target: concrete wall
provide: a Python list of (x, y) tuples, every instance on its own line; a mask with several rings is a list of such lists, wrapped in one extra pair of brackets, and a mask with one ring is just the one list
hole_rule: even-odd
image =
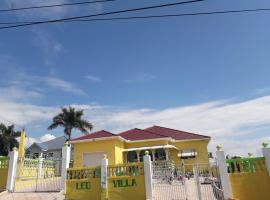
[(132, 176), (124, 177), (116, 177), (108, 178), (108, 196), (110, 200), (144, 200), (146, 199), (145, 190), (145, 186), (144, 175), (139, 175), (141, 176), (130, 177)]
[(66, 183), (66, 195), (65, 195), (67, 200), (87, 200), (85, 199), (92, 200), (100, 200), (101, 198), (101, 185), (100, 178), (89, 178), (91, 179), (79, 180), (67, 180)]
[(230, 183), (232, 192), (233, 198), (241, 200), (269, 200), (270, 198), (270, 176), (269, 176), (267, 171), (259, 171), (261, 172), (248, 173), (250, 172), (242, 173), (237, 173), (229, 174)]

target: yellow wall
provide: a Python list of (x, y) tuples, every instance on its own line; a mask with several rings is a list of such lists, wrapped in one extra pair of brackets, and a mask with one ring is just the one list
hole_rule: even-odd
[(120, 154), (122, 147), (120, 143), (121, 142), (114, 139), (109, 140), (93, 141), (79, 143), (75, 143), (74, 146), (74, 167), (82, 167), (83, 165), (83, 153), (94, 153), (101, 152), (106, 154), (108, 158), (109, 165), (113, 165), (119, 163), (122, 158), (122, 153)]
[(237, 173), (229, 174), (230, 181), (233, 197), (233, 198), (241, 200), (269, 200), (270, 198), (270, 176), (269, 176), (267, 171), (263, 171), (265, 172), (245, 173)]
[(101, 198), (101, 185), (100, 178), (89, 178), (91, 179), (73, 180), (67, 180), (66, 183), (66, 195), (65, 195), (67, 200), (100, 200)]
[(125, 148), (124, 143), (122, 141), (116, 140), (115, 143), (115, 164), (122, 164), (124, 159), (123, 156), (123, 151)]
[(6, 187), (7, 178), (8, 172), (8, 168), (0, 168), (0, 178), (1, 176), (0, 181), (0, 189), (5, 189)]
[[(108, 196), (110, 200), (145, 200), (146, 198), (145, 194), (145, 190), (144, 175), (141, 175), (137, 176), (133, 176), (135, 177), (129, 176), (123, 177), (116, 177), (108, 178)], [(120, 186), (117, 184), (117, 181), (121, 181), (123, 183), (122, 187), (118, 187)], [(128, 183), (128, 186), (125, 184)], [(135, 182), (131, 182), (134, 181), (135, 179)], [(133, 183), (137, 182), (136, 183), (136, 184)]]
[[(176, 146), (179, 150), (184, 149), (195, 149), (198, 154), (196, 158), (192, 159), (185, 159), (184, 162), (185, 164), (200, 163), (208, 163), (208, 155), (207, 146), (210, 140), (203, 140), (183, 142), (168, 142), (168, 140), (164, 140), (148, 141), (142, 142), (128, 143), (115, 139), (109, 140), (91, 141), (87, 142), (77, 143), (74, 144), (74, 167), (82, 167), (83, 153), (87, 153), (104, 152), (108, 157), (109, 165), (120, 164), (124, 162), (123, 153), (124, 149), (132, 148), (156, 146), (170, 144)], [(170, 149), (170, 158), (177, 164), (179, 164), (180, 160), (177, 156), (178, 150), (174, 149)]]
[[(192, 159), (184, 159), (184, 163), (186, 164), (201, 163), (209, 163), (208, 154), (207, 146), (209, 142), (209, 140), (197, 140), (195, 141), (188, 141), (176, 142), (170, 143), (175, 146), (180, 150), (189, 149), (195, 149), (196, 152), (197, 150), (197, 154), (196, 158)], [(177, 156), (178, 151), (172, 150), (170, 151), (171, 155), (174, 161), (178, 163), (180, 162), (180, 160)]]

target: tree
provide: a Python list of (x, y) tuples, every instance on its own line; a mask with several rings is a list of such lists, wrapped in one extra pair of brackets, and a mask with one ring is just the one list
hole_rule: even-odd
[(18, 149), (19, 144), (16, 138), (19, 137), (20, 137), (20, 131), (15, 131), (14, 129), (14, 125), (6, 126), (5, 124), (1, 123), (0, 124), (0, 155), (7, 156), (9, 152), (10, 151), (15, 147), (17, 147)]
[(83, 115), (83, 110), (77, 110), (74, 108), (69, 106), (69, 108), (67, 108), (61, 107), (61, 112), (54, 117), (52, 124), (47, 128), (50, 130), (57, 128), (59, 126), (63, 127), (64, 128), (64, 132), (67, 136), (69, 141), (71, 138), (72, 129), (77, 129), (84, 133), (86, 133), (91, 130), (92, 130), (93, 126), (91, 123), (86, 120), (82, 119)]

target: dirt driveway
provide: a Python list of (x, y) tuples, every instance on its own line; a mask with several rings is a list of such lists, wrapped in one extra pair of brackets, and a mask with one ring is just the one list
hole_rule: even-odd
[(64, 200), (64, 196), (60, 193), (53, 192), (49, 192), (33, 193), (11, 193), (4, 192), (0, 193), (0, 200)]

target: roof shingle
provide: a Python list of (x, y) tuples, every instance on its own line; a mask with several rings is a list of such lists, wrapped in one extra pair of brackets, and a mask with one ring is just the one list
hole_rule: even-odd
[(208, 136), (201, 135), (187, 132), (173, 129), (169, 128), (162, 127), (158, 126), (154, 126), (144, 129), (145, 130), (153, 133), (156, 134), (168, 137), (170, 137), (176, 140), (180, 140), (197, 139), (210, 139), (210, 137)]
[(73, 139), (72, 140), (72, 141), (81, 140), (91, 139), (100, 138), (109, 137), (116, 136), (116, 135), (107, 131), (103, 130), (99, 131), (93, 133), (90, 133), (86, 135)]
[(167, 137), (165, 136), (150, 132), (149, 131), (136, 128), (120, 133), (119, 136), (123, 137), (124, 139), (133, 141), (136, 140), (155, 139), (159, 138), (163, 138)]

